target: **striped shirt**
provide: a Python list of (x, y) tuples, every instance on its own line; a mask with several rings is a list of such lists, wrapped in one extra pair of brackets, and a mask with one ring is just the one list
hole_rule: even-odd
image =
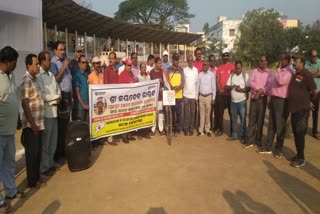
[[(37, 125), (40, 130), (44, 130), (44, 120), (43, 122), (44, 114), (44, 102), (42, 98), (41, 97), (41, 92), (39, 87), (38, 86), (37, 79), (36, 77), (32, 77), (28, 71), (27, 71), (25, 75), (23, 77), (20, 85), (21, 95), (21, 100), (28, 99), (29, 101), (29, 106), (31, 113), (32, 116), (36, 125)], [(22, 126), (23, 128), (30, 127), (31, 129), (31, 125), (24, 114), (23, 113), (22, 122)]]
[[(66, 92), (71, 92), (72, 90), (72, 77), (71, 72), (69, 67), (67, 67), (62, 77), (58, 83), (60, 87), (61, 91)], [(63, 60), (58, 58), (56, 55), (52, 57), (51, 62), (51, 72), (56, 76), (61, 69), (63, 65)]]

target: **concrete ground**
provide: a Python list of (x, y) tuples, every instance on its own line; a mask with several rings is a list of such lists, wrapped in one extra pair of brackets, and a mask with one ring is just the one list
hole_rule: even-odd
[(39, 190), (26, 189), (24, 158), (18, 159), (17, 185), (28, 193), (27, 198), (12, 200), (11, 204), (15, 213), (31, 214), (38, 213), (81, 213), (144, 214), (173, 214), (248, 213), (320, 213), (320, 141), (316, 141), (309, 134), (306, 138), (306, 152), (307, 165), (300, 169), (292, 168), (286, 158), (295, 155), (295, 149), (293, 138), (285, 140), (285, 145), (282, 159), (276, 159), (271, 155), (261, 155), (255, 152), (255, 147), (247, 149), (242, 148), (239, 141), (226, 142), (227, 135), (219, 137), (186, 137), (182, 135), (173, 138), (173, 145), (166, 145), (166, 138), (157, 135), (151, 140), (144, 139), (127, 144), (120, 142), (118, 146), (99, 146), (93, 152), (93, 164), (89, 169), (78, 172), (69, 172), (67, 165), (63, 165), (60, 170), (48, 181), (48, 186)]

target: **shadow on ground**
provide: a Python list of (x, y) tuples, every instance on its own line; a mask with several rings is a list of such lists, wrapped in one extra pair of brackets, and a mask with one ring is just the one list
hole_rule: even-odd
[(234, 213), (238, 214), (249, 213), (258, 213), (271, 214), (275, 214), (276, 212), (272, 209), (266, 205), (261, 203), (254, 200), (246, 193), (242, 191), (238, 191), (234, 193), (230, 191), (226, 190), (223, 192), (223, 196), (228, 203), (231, 208), (233, 209)]
[(267, 172), (270, 176), (275, 182), (281, 188), (283, 192), (287, 194), (289, 198), (291, 198), (294, 203), (305, 213), (310, 213), (310, 211), (313, 213), (320, 213), (319, 198), (320, 200), (320, 192), (315, 189), (301, 180), (287, 173), (280, 170), (270, 162), (265, 160), (263, 162), (267, 168)]
[[(307, 173), (311, 176), (319, 180), (320, 180), (320, 170), (312, 164), (307, 160), (305, 166), (300, 169), (304, 171)], [(283, 153), (284, 157), (288, 159), (291, 158), (297, 154), (287, 146), (284, 146), (283, 149)], [(308, 158), (307, 156), (306, 158)]]
[(155, 208), (149, 208), (149, 209), (146, 214), (167, 214), (167, 213), (164, 208), (161, 207), (157, 208), (159, 207)]
[(56, 213), (58, 209), (59, 209), (61, 205), (60, 201), (56, 200), (54, 201), (47, 206), (43, 211), (42, 214), (52, 214)]

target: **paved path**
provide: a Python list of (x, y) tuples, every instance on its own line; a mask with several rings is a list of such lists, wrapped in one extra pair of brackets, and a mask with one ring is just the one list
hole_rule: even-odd
[[(98, 147), (94, 152), (95, 161), (91, 169), (71, 174), (65, 164), (59, 172), (48, 181), (48, 186), (40, 190), (27, 190), (29, 196), (25, 199), (15, 200), (11, 203), (16, 213), (84, 213), (141, 214), (145, 213), (152, 214), (247, 213), (320, 213), (320, 142), (308, 136), (306, 150), (307, 165), (301, 169), (291, 167), (285, 157), (291, 157), (295, 151), (293, 139), (285, 139), (284, 158), (276, 159), (271, 155), (260, 155), (255, 152), (255, 148), (243, 149), (238, 141), (230, 142), (225, 141), (226, 135), (219, 137), (188, 137), (180, 136), (173, 139), (173, 145), (168, 146), (164, 137), (156, 136), (151, 140), (136, 141), (127, 145), (122, 143), (114, 147), (109, 145)], [(25, 187), (25, 170), (18, 172), (17, 182), (21, 187)], [(19, 165), (23, 165), (23, 161), (19, 161)]]

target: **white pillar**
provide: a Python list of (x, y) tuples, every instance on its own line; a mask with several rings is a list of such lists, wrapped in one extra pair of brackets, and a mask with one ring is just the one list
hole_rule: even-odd
[(96, 47), (95, 34), (93, 34), (93, 55), (96, 56)]
[(68, 41), (68, 30), (69, 29), (65, 28), (65, 46), (66, 50), (65, 50), (68, 55), (68, 49), (69, 51), (68, 46), (69, 46)]
[(134, 52), (137, 53), (136, 44), (136, 39), (134, 42)]
[(160, 42), (159, 49), (159, 57), (162, 58), (162, 44)]
[[(75, 33), (75, 45), (74, 43), (75, 47), (73, 48), (76, 48), (78, 43), (78, 34), (76, 30)], [(74, 49), (74, 51), (75, 51), (75, 50)]]
[(47, 26), (45, 21), (44, 24), (44, 41), (45, 45), (44, 43), (44, 48), (47, 52), (48, 49), (48, 45), (47, 47), (48, 42), (47, 33)]
[(120, 39), (118, 37), (118, 47), (117, 51), (120, 52)]
[(84, 43), (85, 55), (87, 58), (87, 34), (85, 31), (84, 36)]
[(55, 38), (54, 36), (55, 40), (56, 42), (58, 40), (57, 35), (57, 25), (54, 25), (54, 34)]
[(186, 50), (186, 45), (184, 45), (184, 59), (185, 63), (187, 60), (187, 56), (185, 55), (187, 55)]
[(151, 48), (150, 52), (151, 50), (151, 54), (153, 54), (153, 42), (150, 43)]
[(128, 46), (128, 39), (126, 39), (126, 56), (127, 58), (129, 53)]
[(146, 60), (145, 56), (146, 54), (145, 42), (143, 42), (143, 61), (147, 61)]

